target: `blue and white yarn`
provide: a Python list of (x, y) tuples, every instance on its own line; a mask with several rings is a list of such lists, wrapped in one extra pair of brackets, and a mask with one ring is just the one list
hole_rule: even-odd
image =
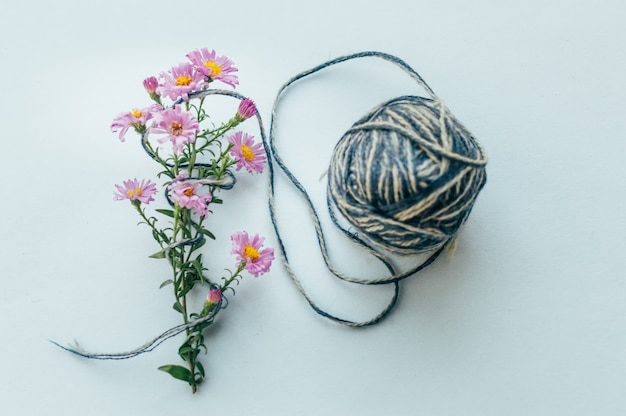
[[(357, 322), (331, 315), (316, 304), (303, 287), (289, 263), (286, 247), (282, 242), (274, 205), (274, 169), (270, 162), (270, 213), (279, 242), (279, 246), (287, 271), (313, 309), (319, 314), (337, 322), (354, 327), (368, 326), (378, 322), (388, 315), (395, 305), (399, 291), (399, 281), (418, 272), (432, 263), (448, 244), (453, 243), (462, 224), (466, 221), (478, 194), (486, 182), (486, 155), (476, 139), (458, 122), (417, 72), (397, 57), (382, 52), (362, 52), (329, 61), (297, 75), (282, 86), (275, 100), (267, 146), (274, 162), (304, 198), (311, 212), (322, 256), (330, 272), (342, 280), (362, 284), (394, 284), (394, 294), (384, 309), (369, 320)], [(393, 99), (376, 107), (350, 128), (337, 143), (328, 170), (327, 202), (332, 221), (350, 238), (382, 262), (389, 271), (389, 276), (376, 279), (361, 279), (338, 272), (330, 260), (318, 214), (306, 190), (288, 168), (278, 153), (276, 145), (276, 123), (279, 104), (284, 92), (297, 81), (331, 66), (350, 60), (369, 57), (381, 58), (398, 66), (424, 88), (430, 97), (406, 96)], [(430, 253), (426, 260), (403, 272), (397, 271), (391, 259), (392, 255)], [(341, 226), (335, 210), (356, 229), (356, 233)]]
[[(371, 326), (384, 319), (393, 309), (398, 298), (400, 281), (415, 274), (434, 262), (446, 247), (453, 243), (460, 228), (467, 219), (479, 192), (485, 184), (487, 159), (483, 150), (476, 140), (451, 114), (417, 72), (397, 57), (382, 52), (361, 52), (332, 60), (297, 75), (284, 84), (278, 93), (273, 107), (270, 131), (267, 137), (258, 110), (256, 115), (261, 137), (268, 157), (269, 177), (269, 206), (271, 219), (277, 236), (280, 251), (286, 270), (310, 305), (318, 314), (336, 322), (353, 327)], [(363, 279), (342, 273), (336, 269), (330, 259), (318, 213), (307, 191), (287, 167), (276, 147), (276, 126), (279, 103), (286, 90), (297, 81), (331, 66), (350, 60), (369, 57), (380, 58), (397, 65), (426, 90), (430, 97), (405, 96), (393, 99), (380, 105), (359, 120), (344, 134), (335, 147), (328, 171), (327, 203), (331, 220), (353, 241), (384, 264), (389, 272), (388, 276), (375, 279)], [(332, 274), (345, 281), (367, 285), (392, 284), (395, 291), (386, 306), (373, 317), (364, 321), (353, 321), (335, 316), (320, 308), (303, 287), (288, 260), (287, 249), (282, 239), (275, 204), (275, 165), (284, 173), (306, 202), (310, 210), (321, 252), (326, 265)], [(96, 353), (84, 351), (78, 344), (66, 346), (50, 342), (70, 352), (90, 359), (113, 360), (127, 359), (151, 351), (165, 341), (193, 327), (215, 318), (217, 313), (228, 304), (224, 297), (223, 302), (208, 316), (169, 329), (138, 348), (121, 353)], [(426, 260), (400, 273), (393, 264), (392, 255), (428, 253)], [(235, 176), (229, 175), (222, 180), (189, 178), (184, 180), (200, 181), (204, 184), (229, 189), (235, 184)], [(207, 90), (195, 94), (200, 97), (223, 94), (240, 100), (246, 98), (235, 91)], [(340, 225), (338, 213), (354, 227), (355, 232)], [(149, 156), (156, 160), (143, 134), (142, 145)], [(174, 242), (172, 247), (192, 243), (186, 240)]]
[(379, 106), (352, 126), (341, 139), (335, 148), (329, 170), (328, 198), (347, 220), (374, 244), (384, 249), (400, 254), (424, 253), (440, 247), (454, 237), (467, 217), (479, 192), (486, 180), (484, 153), (475, 140), (440, 104), (420, 97), (408, 96), (394, 99)]

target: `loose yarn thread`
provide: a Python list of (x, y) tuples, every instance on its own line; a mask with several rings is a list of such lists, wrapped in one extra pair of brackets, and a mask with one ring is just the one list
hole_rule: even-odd
[(85, 358), (103, 360), (119, 360), (128, 359), (151, 351), (167, 340), (185, 331), (210, 320), (214, 319), (218, 312), (227, 306), (227, 300), (224, 304), (218, 304), (212, 312), (201, 318), (192, 321), (186, 324), (180, 324), (169, 329), (141, 346), (129, 351), (114, 353), (99, 353), (89, 352), (83, 349), (76, 341), (72, 344), (68, 346), (64, 346), (54, 341), (50, 340), (51, 343), (67, 351)]
[[(420, 75), (401, 59), (382, 52), (366, 51), (337, 58), (300, 73), (284, 84), (277, 94), (273, 108), (267, 145), (273, 161), (302, 196), (310, 211), (324, 263), (332, 274), (345, 281), (366, 285), (393, 284), (394, 292), (388, 303), (376, 316), (364, 321), (353, 321), (335, 316), (320, 308), (307, 292), (291, 267), (276, 216), (275, 197), (275, 173), (271, 162), (269, 201), (271, 218), (279, 243), (279, 249), (288, 274), (314, 311), (330, 320), (352, 327), (370, 326), (385, 318), (395, 306), (399, 293), (399, 281), (420, 271), (432, 263), (441, 253), (446, 246), (453, 246), (460, 227), (466, 220), (480, 191), (486, 182), (486, 155), (478, 142), (452, 115)], [(350, 60), (368, 57), (381, 58), (399, 67), (418, 83), (430, 97), (406, 96), (393, 99), (380, 105), (359, 120), (344, 134), (335, 147), (328, 172), (327, 204), (331, 220), (345, 235), (385, 265), (390, 276), (375, 279), (362, 279), (347, 275), (337, 270), (330, 259), (319, 215), (307, 191), (285, 164), (276, 148), (276, 128), (279, 103), (286, 90), (296, 82), (331, 66)], [(398, 271), (387, 253), (404, 255), (408, 254), (431, 253), (424, 262), (402, 272)], [(339, 212), (358, 232), (352, 231), (342, 226), (335, 211)]]
[[(454, 243), (459, 229), (470, 213), (476, 198), (486, 181), (485, 167), (487, 160), (484, 151), (472, 135), (456, 120), (417, 72), (399, 58), (382, 52), (368, 51), (336, 58), (296, 75), (280, 88), (272, 110), (269, 135), (267, 136), (258, 110), (256, 116), (262, 141), (268, 158), (269, 182), (268, 205), (280, 252), (286, 271), (314, 311), (325, 318), (352, 327), (365, 327), (378, 323), (392, 311), (398, 299), (400, 281), (419, 272), (434, 262), (446, 247)], [(362, 279), (344, 274), (335, 268), (330, 258), (318, 213), (307, 191), (288, 168), (278, 153), (275, 142), (278, 107), (284, 92), (297, 81), (331, 66), (350, 60), (368, 57), (381, 58), (401, 68), (427, 92), (430, 98), (408, 96), (396, 98), (380, 105), (354, 124), (337, 143), (328, 171), (327, 206), (331, 221), (351, 240), (381, 262), (389, 272), (389, 276), (373, 279)], [(303, 198), (309, 209), (324, 262), (331, 273), (344, 281), (366, 285), (393, 284), (393, 294), (385, 307), (369, 320), (353, 321), (336, 316), (319, 307), (307, 292), (291, 267), (276, 215), (275, 194), (275, 163)], [(107, 360), (126, 359), (151, 351), (168, 339), (215, 317), (227, 304), (227, 300), (205, 317), (171, 328), (136, 349), (118, 353), (89, 353), (77, 344), (64, 346), (52, 341), (54, 345), (85, 358)], [(385, 251), (397, 254), (430, 253), (425, 261), (402, 272), (398, 271)], [(230, 175), (221, 180), (192, 178), (177, 179), (228, 189), (235, 185), (235, 177)], [(206, 90), (190, 94), (190, 98), (224, 94), (240, 100), (245, 96), (228, 90)], [(336, 210), (358, 231), (354, 232), (341, 226)], [(157, 161), (144, 133), (141, 142), (147, 154)], [(196, 240), (181, 240), (172, 243), (168, 248), (191, 244)]]
[[(218, 312), (228, 306), (228, 299), (223, 295), (220, 301), (208, 315), (170, 328), (151, 340), (136, 348), (128, 351), (115, 353), (97, 353), (84, 350), (76, 341), (72, 345), (65, 346), (51, 340), (49, 342), (67, 351), (85, 358), (103, 360), (119, 360), (128, 359), (151, 351), (167, 340), (205, 322), (215, 319)], [(233, 188), (236, 182), (236, 177), (227, 171), (225, 177), (220, 179), (210, 177), (206, 178), (189, 177), (174, 179), (178, 181), (188, 181), (198, 183), (207, 186), (215, 187), (227, 190)], [(219, 89), (213, 89), (190, 93), (188, 98), (202, 98), (212, 95), (229, 96), (239, 100), (246, 99), (244, 95), (232, 91)], [(173, 242), (163, 249), (167, 257), (171, 249), (181, 246), (192, 245), (205, 238), (204, 233), (198, 228), (199, 235), (193, 239), (183, 238)], [(148, 133), (144, 132), (141, 137), (141, 145), (148, 156), (160, 163), (159, 159), (149, 145), (148, 140)], [(262, 119), (257, 109), (256, 118), (263, 143), (267, 140)], [(175, 203), (170, 199), (167, 188), (164, 190), (165, 198), (172, 207)], [(194, 167), (211, 167), (210, 164), (195, 162)], [(184, 100), (180, 99), (171, 106), (179, 104)], [(187, 168), (188, 164), (183, 164), (179, 166)], [(166, 163), (169, 168), (174, 166)]]

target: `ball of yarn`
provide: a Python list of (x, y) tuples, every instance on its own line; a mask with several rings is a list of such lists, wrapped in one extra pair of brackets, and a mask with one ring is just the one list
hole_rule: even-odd
[(329, 206), (334, 206), (360, 234), (377, 246), (396, 254), (411, 254), (428, 252), (440, 248), (452, 239), (468, 216), (479, 192), (486, 182), (486, 156), (476, 140), (447, 110), (440, 101), (419, 97), (407, 96), (394, 99), (377, 107), (351, 127), (336, 144), (330, 165), (328, 179), (328, 194)]

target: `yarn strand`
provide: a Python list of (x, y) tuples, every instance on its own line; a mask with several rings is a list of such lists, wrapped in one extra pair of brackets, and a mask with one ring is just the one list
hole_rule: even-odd
[[(390, 101), (376, 108), (347, 131), (335, 150), (335, 154), (341, 153), (344, 138), (383, 131), (386, 137), (406, 137), (426, 154), (443, 160), (441, 165), (445, 168), (454, 163), (483, 168), (486, 163), (486, 157), (477, 142), (470, 137), (468, 143), (460, 146), (477, 150), (466, 155), (456, 149), (457, 130), (462, 128), (448, 113), (441, 101), (420, 75), (401, 59), (389, 54), (373, 51), (366, 51), (336, 58), (299, 73), (285, 83), (278, 91), (272, 110), (268, 140), (264, 141), (269, 163), (269, 204), (271, 220), (278, 239), (279, 250), (287, 272), (312, 309), (320, 315), (338, 323), (353, 327), (366, 327), (377, 323), (386, 317), (395, 307), (399, 294), (399, 282), (429, 266), (442, 253), (448, 242), (456, 241), (456, 232), (469, 213), (473, 200), (468, 193), (462, 193), (455, 201), (450, 213), (441, 209), (429, 215), (450, 216), (450, 235), (431, 229), (427, 231), (411, 225), (396, 225), (391, 218), (382, 237), (380, 227), (386, 220), (375, 218), (376, 224), (370, 232), (366, 221), (364, 229), (345, 215), (364, 209), (338, 202), (337, 187), (332, 178), (343, 175), (345, 161), (332, 160), (327, 195), (327, 206), (332, 223), (342, 231), (348, 238), (382, 263), (388, 271), (388, 276), (372, 279), (364, 279), (344, 274), (336, 269), (329, 255), (325, 236), (318, 213), (306, 189), (290, 170), (279, 154), (276, 144), (276, 129), (280, 102), (286, 90), (298, 81), (334, 65), (351, 60), (363, 58), (381, 58), (399, 67), (421, 86), (431, 98), (411, 97), (401, 97)], [(274, 162), (305, 202), (312, 220), (321, 254), (326, 267), (331, 274), (344, 281), (365, 285), (393, 284), (393, 294), (385, 306), (372, 318), (361, 321), (354, 321), (332, 315), (320, 307), (307, 292), (290, 264), (286, 247), (282, 239), (275, 206), (275, 175)], [(397, 270), (389, 257), (377, 250), (374, 245), (399, 254), (418, 253), (429, 253), (425, 261), (402, 272)], [(365, 239), (341, 225), (335, 213), (336, 208), (358, 229), (365, 233)], [(467, 169), (452, 178), (471, 182), (475, 175)], [(422, 204), (416, 208), (399, 210), (397, 216), (411, 218), (412, 212), (429, 205)], [(385, 119), (387, 109), (394, 105), (400, 112), (397, 117)], [(484, 175), (478, 177), (472, 190), (480, 189), (484, 183)], [(454, 182), (450, 180), (450, 184), (441, 184), (440, 195), (448, 191)], [(422, 123), (430, 128), (424, 132), (429, 139), (423, 138), (413, 130), (423, 131)], [(429, 108), (430, 112), (418, 112), (411, 108), (418, 105)], [(408, 172), (409, 180), (416, 188), (416, 180), (411, 176), (414, 172)], [(398, 188), (393, 188), (394, 198), (401, 197)], [(418, 237), (403, 241), (408, 233)], [(454, 132), (446, 124), (454, 122)], [(371, 218), (365, 216), (363, 220), (371, 222)], [(393, 238), (393, 244), (388, 244), (388, 238)], [(431, 199), (424, 204), (432, 203), (437, 199)], [(383, 119), (374, 121), (380, 114)], [(367, 176), (371, 170), (364, 168)], [(370, 149), (370, 155), (376, 154)], [(420, 244), (424, 248), (416, 249)]]
[(76, 342), (68, 346), (64, 346), (54, 341), (48, 340), (53, 344), (67, 351), (85, 358), (103, 360), (121, 360), (131, 358), (153, 350), (167, 340), (187, 330), (203, 323), (214, 319), (220, 308), (217, 308), (206, 316), (190, 322), (186, 324), (180, 324), (169, 329), (153, 339), (147, 342), (141, 346), (129, 351), (116, 353), (99, 353), (89, 352), (85, 350)]
[[(224, 295), (219, 305), (208, 315), (185, 324), (181, 324), (170, 328), (141, 346), (129, 351), (114, 353), (97, 353), (85, 351), (76, 341), (72, 345), (65, 346), (51, 340), (48, 341), (62, 349), (85, 358), (104, 360), (121, 360), (131, 358), (151, 351), (167, 340), (193, 327), (214, 319), (218, 311), (227, 307), (229, 301)], [(232, 189), (236, 182), (236, 177), (227, 171), (225, 178), (219, 180), (213, 177), (203, 178), (188, 177), (176, 180), (183, 181), (190, 181), (224, 189)], [(241, 101), (247, 97), (234, 91), (218, 89), (210, 89), (191, 93), (188, 98), (202, 98), (212, 95), (230, 96)], [(205, 238), (203, 232), (199, 232), (198, 237), (191, 239), (181, 239), (173, 242), (162, 249), (168, 257), (169, 251), (176, 247), (194, 244)], [(142, 133), (141, 144), (147, 155), (160, 164), (162, 162), (148, 144), (148, 133)], [(263, 144), (267, 139), (262, 119), (257, 109), (255, 115)], [(202, 163), (194, 163), (195, 167), (211, 167), (211, 165)], [(169, 204), (173, 205), (166, 188), (165, 197)], [(181, 103), (183, 99), (179, 99), (174, 105)], [(166, 163), (168, 167), (174, 166)], [(184, 167), (189, 165), (178, 165)]]

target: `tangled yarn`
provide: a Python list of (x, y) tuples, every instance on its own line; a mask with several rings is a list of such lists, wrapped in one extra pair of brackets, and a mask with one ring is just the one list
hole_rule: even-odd
[[(294, 76), (279, 90), (274, 105), (267, 146), (274, 162), (303, 197), (311, 213), (323, 259), (329, 271), (341, 280), (366, 285), (393, 284), (394, 292), (386, 306), (372, 318), (364, 321), (353, 321), (332, 315), (317, 305), (304, 288), (289, 263), (286, 247), (282, 240), (274, 204), (274, 168), (270, 163), (270, 212), (279, 243), (279, 248), (288, 273), (310, 305), (318, 314), (345, 325), (356, 327), (373, 325), (386, 317), (396, 304), (401, 280), (418, 272), (432, 263), (449, 243), (454, 241), (459, 229), (468, 217), (478, 194), (486, 182), (486, 155), (476, 139), (453, 116), (417, 72), (399, 58), (382, 52), (368, 51), (336, 58)], [(297, 81), (331, 66), (350, 60), (369, 57), (380, 58), (400, 67), (423, 88), (430, 97), (410, 96), (399, 97), (379, 105), (359, 120), (344, 134), (335, 147), (328, 172), (327, 202), (331, 220), (351, 239), (384, 264), (389, 272), (389, 276), (373, 279), (364, 279), (344, 274), (335, 268), (329, 256), (318, 213), (305, 188), (291, 172), (280, 156), (275, 143), (278, 106), (285, 91)], [(393, 264), (392, 255), (429, 253), (425, 261), (400, 273)], [(340, 225), (337, 212), (355, 229), (351, 230)]]
[(425, 253), (441, 247), (454, 237), (469, 214), (476, 198), (486, 181), (485, 158), (482, 150), (470, 133), (437, 102), (419, 97), (408, 96), (396, 98), (377, 107), (351, 127), (336, 145), (329, 168), (328, 199), (348, 221), (375, 245), (398, 254)]

